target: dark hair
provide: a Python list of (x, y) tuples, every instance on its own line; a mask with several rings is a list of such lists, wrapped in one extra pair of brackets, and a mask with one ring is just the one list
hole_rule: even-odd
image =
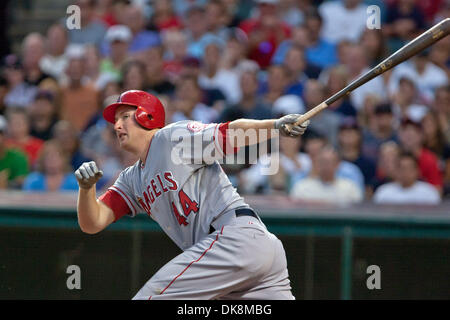
[(417, 157), (412, 153), (408, 151), (402, 150), (399, 155), (398, 159), (399, 163), (402, 159), (408, 158), (412, 160), (418, 168), (419, 164)]
[(34, 99), (35, 101), (38, 100), (44, 100), (48, 101), (52, 103), (55, 101), (55, 97), (54, 93), (48, 90), (41, 90), (43, 89), (39, 90), (38, 91)]
[(121, 71), (122, 77), (121, 81), (119, 85), (122, 87), (124, 86), (126, 76), (130, 70), (134, 67), (137, 67), (143, 78), (143, 88), (134, 88), (136, 89), (143, 90), (147, 84), (146, 81), (146, 67), (144, 63), (138, 60), (131, 60), (129, 61), (128, 61), (122, 66)]
[(374, 114), (376, 115), (385, 114), (391, 114), (393, 113), (391, 104), (389, 103), (382, 103), (375, 106)]
[(204, 14), (205, 12), (205, 8), (201, 6), (197, 5), (194, 5), (187, 10), (185, 14), (185, 17), (188, 18), (195, 14)]
[(310, 8), (306, 10), (305, 15), (305, 20), (310, 19), (315, 19), (319, 20), (321, 24), (323, 23), (323, 19), (319, 12), (316, 8), (312, 7), (310, 7)]

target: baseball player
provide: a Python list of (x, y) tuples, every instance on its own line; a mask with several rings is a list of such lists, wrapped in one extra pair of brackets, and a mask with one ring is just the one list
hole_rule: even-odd
[[(134, 216), (138, 213), (145, 213), (157, 222), (166, 233), (183, 251), (159, 270), (137, 293), (134, 299), (293, 299), (288, 274), (285, 252), (280, 240), (270, 233), (256, 213), (235, 190), (217, 161), (226, 155), (235, 152), (249, 141), (233, 147), (229, 133), (231, 129), (264, 129), (270, 133), (270, 129), (278, 129), (284, 135), (296, 137), (304, 133), (308, 123), (297, 126), (291, 125), (300, 117), (297, 113), (274, 120), (253, 120), (241, 119), (227, 123), (207, 124), (185, 120), (165, 126), (164, 107), (156, 97), (143, 91), (131, 90), (121, 94), (117, 102), (105, 107), (103, 117), (113, 125), (121, 148), (138, 156), (139, 160), (134, 165), (123, 170), (113, 185), (97, 199), (95, 185), (102, 173), (94, 162), (83, 163), (75, 172), (79, 185), (77, 208), (78, 221), (82, 231), (91, 234), (97, 233), (125, 215)], [(197, 141), (193, 148), (188, 144)]]

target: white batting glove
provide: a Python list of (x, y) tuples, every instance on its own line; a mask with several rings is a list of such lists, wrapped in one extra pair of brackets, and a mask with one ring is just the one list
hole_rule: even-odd
[(103, 171), (99, 170), (95, 162), (91, 161), (92, 162), (85, 162), (75, 171), (75, 175), (78, 182), (80, 188), (85, 189), (90, 189), (103, 175)]
[(279, 129), (282, 135), (292, 137), (297, 137), (303, 134), (306, 130), (308, 125), (309, 125), (310, 121), (308, 120), (304, 122), (299, 125), (294, 125), (295, 121), (296, 123), (302, 115), (300, 114), (290, 114), (285, 116), (284, 116), (279, 119), (275, 121), (274, 125), (275, 129)]

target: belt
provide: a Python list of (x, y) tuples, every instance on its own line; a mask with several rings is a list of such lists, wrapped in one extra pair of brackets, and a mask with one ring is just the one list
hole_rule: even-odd
[[(249, 208), (241, 208), (235, 210), (235, 215), (236, 217), (245, 216), (250, 216), (255, 218), (259, 220), (260, 222), (260, 219), (256, 212), (253, 209)], [(212, 233), (217, 230), (211, 225), (210, 224), (210, 228), (209, 233)]]

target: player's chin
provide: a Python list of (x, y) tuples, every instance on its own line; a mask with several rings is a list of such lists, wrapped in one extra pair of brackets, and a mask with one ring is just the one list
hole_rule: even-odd
[(128, 142), (128, 137), (129, 136), (125, 135), (119, 138), (118, 139), (119, 146), (123, 148), (127, 148), (126, 147), (129, 141)]

